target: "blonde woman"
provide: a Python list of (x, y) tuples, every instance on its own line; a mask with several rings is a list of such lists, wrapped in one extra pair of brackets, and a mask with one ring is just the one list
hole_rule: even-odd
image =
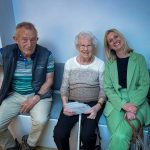
[(135, 125), (138, 129), (138, 123), (134, 120), (136, 116), (141, 122), (141, 123), (145, 125), (150, 124), (150, 117), (148, 116), (150, 113), (150, 109), (146, 99), (149, 87), (149, 78), (148, 69), (143, 55), (139, 54), (135, 52), (128, 46), (127, 42), (122, 34), (118, 30), (114, 29), (109, 29), (111, 30), (106, 31), (104, 39), (105, 50), (107, 61), (105, 66), (104, 81), (104, 90), (108, 98), (104, 112), (105, 116), (106, 116), (108, 128), (111, 134), (111, 137), (109, 145), (109, 150), (128, 150), (129, 148), (130, 141), (132, 137), (132, 130), (125, 118), (131, 120), (131, 123)]

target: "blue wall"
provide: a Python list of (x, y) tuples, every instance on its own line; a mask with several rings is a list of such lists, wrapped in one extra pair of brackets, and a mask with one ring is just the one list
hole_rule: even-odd
[(57, 62), (65, 62), (69, 58), (77, 54), (74, 45), (74, 38), (77, 33), (81, 31), (89, 31), (93, 32), (96, 36), (99, 42), (99, 50), (97, 56), (104, 59), (103, 43), (103, 39), (105, 31), (110, 28), (116, 28), (123, 32), (128, 41), (129, 45), (136, 51), (145, 55), (148, 64), (150, 68), (150, 33), (150, 10), (149, 8), (150, 4), (150, 0), (87, 0), (13, 0), (13, 7), (15, 19), (16, 24), (22, 21), (30, 21), (34, 23), (37, 28), (39, 32), (39, 43), (47, 47), (52, 51)]
[(12, 2), (11, 0), (0, 0), (0, 36), (2, 41), (1, 41), (3, 45), (3, 46), (9, 44), (13, 42), (12, 35), (13, 37), (15, 26), (15, 20), (13, 11)]

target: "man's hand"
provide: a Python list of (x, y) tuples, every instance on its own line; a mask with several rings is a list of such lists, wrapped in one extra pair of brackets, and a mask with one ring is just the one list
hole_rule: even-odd
[(36, 95), (32, 97), (27, 99), (26, 101), (21, 104), (21, 108), (20, 112), (23, 113), (29, 112), (34, 106), (36, 104), (39, 102), (40, 98), (38, 95)]

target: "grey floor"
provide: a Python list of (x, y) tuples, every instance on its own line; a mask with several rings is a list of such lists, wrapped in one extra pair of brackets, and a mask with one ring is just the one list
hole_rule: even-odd
[[(54, 148), (47, 148), (41, 147), (37, 147), (36, 150), (58, 150)], [(3, 150), (1, 146), (0, 149), (1, 150)]]

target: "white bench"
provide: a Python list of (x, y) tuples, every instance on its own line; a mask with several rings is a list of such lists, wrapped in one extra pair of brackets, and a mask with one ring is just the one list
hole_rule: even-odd
[[(63, 63), (56, 63), (55, 66), (55, 74), (54, 83), (53, 90), (54, 88), (53, 99), (52, 108), (50, 114), (50, 119), (44, 131), (38, 144), (40, 146), (52, 148), (56, 148), (56, 146), (53, 139), (53, 130), (55, 125), (56, 125), (62, 106), (62, 104), (59, 90), (61, 85), (62, 78), (64, 65)], [(28, 134), (31, 129), (31, 120), (30, 116), (26, 115), (20, 115), (15, 119), (14, 119), (10, 126), (10, 130), (12, 131), (14, 136), (18, 138), (19, 142), (20, 141), (22, 136), (26, 134)], [(102, 150), (107, 150), (109, 141), (110, 138), (108, 129), (107, 128), (105, 117), (102, 115), (99, 121), (98, 127), (99, 127), (100, 134), (101, 138), (101, 144)], [(76, 150), (77, 142), (77, 135), (78, 127), (77, 124), (73, 130), (72, 129), (70, 140), (71, 150)], [(144, 130), (144, 143), (146, 150), (150, 150), (150, 148), (148, 148), (147, 139), (147, 135), (148, 131), (146, 127)]]

